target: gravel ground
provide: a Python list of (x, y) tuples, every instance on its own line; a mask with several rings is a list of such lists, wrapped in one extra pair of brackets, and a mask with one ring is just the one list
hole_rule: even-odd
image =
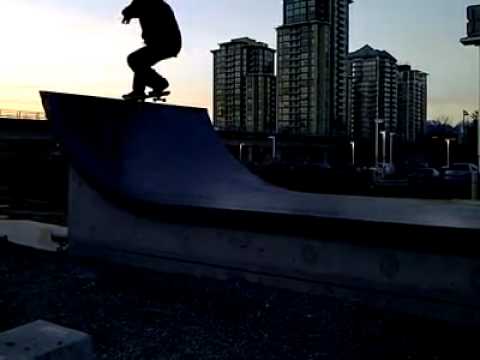
[(385, 312), (324, 297), (310, 296), (243, 283), (230, 283), (173, 275), (161, 274), (115, 266), (107, 266), (73, 259), (64, 254), (46, 254), (4, 243), (0, 247), (0, 332), (38, 319), (42, 319), (89, 333), (93, 336), (96, 352), (99, 359), (292, 359), (389, 359), (446, 359), (479, 358), (480, 353), (475, 347), (479, 329), (458, 327), (441, 322)]

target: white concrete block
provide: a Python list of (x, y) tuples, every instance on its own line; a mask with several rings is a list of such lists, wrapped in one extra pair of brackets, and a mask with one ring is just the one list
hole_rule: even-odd
[(56, 325), (42, 320), (39, 320), (23, 326), (18, 327), (0, 334), (0, 360), (89, 360), (94, 359), (92, 344), (90, 336), (88, 334)]
[(68, 238), (68, 229), (65, 227), (31, 221), (17, 220), (6, 220), (4, 221), (0, 221), (0, 238), (5, 237), (7, 238), (9, 242), (41, 250), (50, 251), (59, 251), (60, 245), (53, 240), (56, 238)]

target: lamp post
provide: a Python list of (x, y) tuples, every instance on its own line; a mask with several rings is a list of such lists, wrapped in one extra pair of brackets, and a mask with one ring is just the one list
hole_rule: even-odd
[(243, 159), (243, 148), (245, 145), (242, 141), (239, 145), (239, 160), (242, 161)]
[(450, 145), (452, 141), (455, 141), (455, 139), (447, 138), (445, 139), (446, 145), (446, 150), (447, 152), (446, 157), (447, 155), (446, 164), (447, 168), (450, 168)]
[[(480, 23), (476, 20), (480, 18), (480, 5), (475, 5), (467, 7), (467, 17), (468, 21), (467, 32), (467, 36), (459, 40), (465, 46), (477, 46), (479, 53), (479, 80), (480, 78)], [(477, 118), (477, 161), (480, 169), (480, 119)], [(479, 102), (479, 113), (480, 111), (480, 84), (479, 86), (478, 98)]]
[(385, 122), (381, 119), (378, 119), (378, 118), (374, 120), (375, 124), (375, 166), (377, 169), (378, 165), (379, 149), (378, 145), (379, 139), (378, 140), (379, 134), (379, 124)]
[(350, 142), (352, 154), (352, 165), (355, 166), (355, 142), (353, 141)]
[(382, 136), (382, 162), (383, 168), (385, 168), (386, 162), (386, 131), (381, 131), (380, 133)]
[(390, 132), (390, 145), (389, 143), (390, 148), (389, 155), (390, 165), (393, 166), (393, 142), (394, 136), (397, 134), (394, 132)]
[[(471, 111), (470, 115), (472, 122), (473, 128), (474, 130), (476, 126), (477, 132), (477, 151), (478, 165), (480, 166), (480, 110), (476, 110), (472, 112)], [(480, 87), (479, 90), (480, 92)]]
[(269, 139), (272, 140), (272, 160), (273, 162), (276, 158), (276, 136), (269, 136)]
[(462, 123), (461, 140), (460, 138), (461, 143), (464, 143), (465, 141), (465, 121), (466, 117), (470, 115), (468, 111), (464, 110), (463, 109), (462, 116)]

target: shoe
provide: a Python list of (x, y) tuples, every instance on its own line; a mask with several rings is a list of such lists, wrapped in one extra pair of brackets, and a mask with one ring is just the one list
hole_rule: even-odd
[(131, 91), (133, 92), (124, 95), (121, 97), (125, 100), (144, 100), (146, 96), (146, 94), (141, 92)]
[(170, 91), (169, 91), (165, 89), (161, 91), (156, 90), (152, 90), (152, 91), (148, 93), (147, 97), (152, 98), (162, 98), (167, 96), (170, 95)]
[(162, 95), (169, 86), (169, 82), (164, 78), (162, 78), (156, 87), (152, 88), (152, 91), (148, 94), (151, 95)]

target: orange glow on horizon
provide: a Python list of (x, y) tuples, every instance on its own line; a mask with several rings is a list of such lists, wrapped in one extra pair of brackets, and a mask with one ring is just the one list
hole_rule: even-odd
[[(128, 27), (120, 23), (120, 16), (105, 19), (40, 4), (27, 0), (0, 0), (3, 16), (0, 25), (0, 33), (7, 34), (15, 28), (15, 36), (2, 38), (2, 48), (9, 51), (3, 52), (0, 61), (0, 108), (30, 111), (43, 111), (39, 95), (39, 90), (44, 90), (119, 98), (131, 88), (132, 74), (126, 63), (127, 55), (142, 45), (137, 24)], [(198, 61), (203, 50), (188, 46), (188, 42), (179, 57), (162, 62), (157, 68), (170, 81), (172, 94), (168, 99), (168, 103), (210, 108), (211, 104), (211, 57), (204, 63)], [(18, 26), (19, 17), (27, 26)], [(45, 19), (55, 19), (55, 21), (45, 21)], [(207, 69), (199, 72), (198, 69)]]
[[(2, 56), (0, 60), (0, 108), (34, 111), (43, 111), (38, 91), (45, 90), (119, 98), (131, 88), (132, 74), (126, 63), (127, 54), (142, 46), (138, 24), (134, 22), (129, 26), (122, 25), (120, 11), (123, 4), (118, 4), (118, 14), (114, 13), (103, 16), (81, 11), (68, 6), (53, 5), (54, 3), (31, 0), (0, 0), (3, 17), (0, 23), (0, 33), (5, 34), (2, 38)], [(187, 16), (188, 4), (184, 4), (185, 22), (182, 27), (184, 38), (184, 48), (178, 57), (161, 63), (157, 68), (170, 82), (172, 95), (168, 99), (168, 103), (207, 108), (212, 111), (212, 57), (210, 52), (218, 43), (243, 34), (239, 32), (257, 31), (244, 24), (242, 17), (232, 14), (238, 26), (226, 32), (224, 27), (212, 30), (204, 26), (206, 18), (198, 14)], [(465, 71), (430, 71), (427, 60), (421, 69), (430, 72), (428, 118), (433, 119), (447, 115), (453, 122), (460, 121), (463, 108), (472, 111), (477, 108), (476, 100), (476, 82), (468, 81), (477, 64), (472, 60), (465, 63)], [(443, 47), (438, 46), (431, 48), (438, 62), (449, 64)], [(461, 55), (465, 52), (455, 40), (455, 46), (459, 47), (457, 54), (473, 59), (470, 55)], [(19, 19), (27, 25), (19, 27)], [(410, 53), (419, 52), (412, 46)], [(234, 21), (226, 17), (222, 22)], [(272, 23), (272, 38), (274, 32)], [(397, 49), (398, 54), (404, 54)]]

